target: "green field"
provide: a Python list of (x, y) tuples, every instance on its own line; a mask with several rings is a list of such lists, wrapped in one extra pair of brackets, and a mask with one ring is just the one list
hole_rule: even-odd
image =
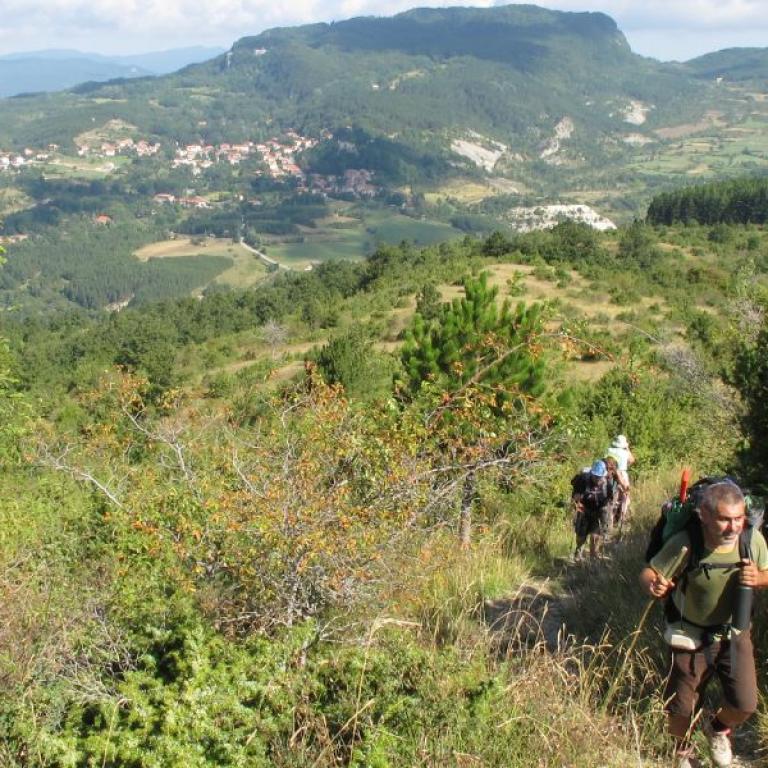
[(421, 245), (444, 241), (462, 235), (460, 231), (445, 223), (425, 220), (418, 220), (386, 210), (362, 211), (362, 217), (342, 227), (322, 226), (315, 230), (304, 230), (302, 242), (276, 242), (268, 245), (266, 252), (269, 257), (290, 268), (301, 268), (335, 258), (357, 260), (367, 257), (380, 243), (395, 244), (404, 240)]
[(231, 266), (222, 271), (212, 282), (236, 288), (250, 287), (264, 278), (267, 273), (266, 267), (256, 256), (241, 245), (224, 238), (206, 238), (199, 242), (194, 242), (189, 238), (176, 238), (176, 239), (157, 242), (144, 246), (133, 254), (141, 261), (147, 261), (151, 259), (167, 259), (202, 256), (217, 256), (226, 258), (231, 262)]
[(131, 158), (124, 156), (118, 156), (107, 158), (78, 158), (61, 155), (57, 155), (49, 162), (40, 164), (37, 166), (46, 178), (65, 178), (91, 180), (104, 178), (123, 166), (130, 164)]
[(697, 177), (730, 176), (768, 168), (768, 114), (753, 114), (747, 118), (714, 134), (709, 131), (672, 141), (642, 155), (630, 165), (633, 170), (656, 174), (680, 175)]

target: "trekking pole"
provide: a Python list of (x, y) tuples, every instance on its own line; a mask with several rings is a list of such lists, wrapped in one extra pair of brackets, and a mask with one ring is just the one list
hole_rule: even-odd
[[(629, 660), (635, 648), (641, 632), (653, 606), (657, 602), (657, 598), (651, 597), (648, 601), (632, 634), (632, 639), (623, 659), (622, 663), (609, 688), (603, 704), (603, 708), (607, 708), (610, 704), (617, 689), (619, 683), (623, 677)], [(690, 549), (684, 545), (671, 565), (667, 570), (667, 573), (661, 573), (659, 574), (671, 582), (674, 579), (683, 565)]]

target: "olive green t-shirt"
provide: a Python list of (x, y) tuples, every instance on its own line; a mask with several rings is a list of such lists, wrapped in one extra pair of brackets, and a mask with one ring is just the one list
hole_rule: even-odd
[[(739, 547), (737, 542), (731, 552), (720, 553), (705, 549), (700, 559), (700, 566), (686, 573), (684, 593), (680, 588), (681, 581), (678, 577), (678, 587), (673, 591), (672, 600), (684, 619), (701, 626), (711, 626), (727, 624), (731, 622), (739, 579)], [(649, 563), (655, 570), (666, 575), (666, 571), (674, 561), (682, 546), (690, 546), (690, 539), (687, 531), (681, 531), (670, 538)], [(751, 547), (751, 559), (761, 571), (768, 570), (768, 546), (762, 534), (756, 530), (752, 532)], [(732, 567), (707, 568), (708, 565), (731, 565)]]

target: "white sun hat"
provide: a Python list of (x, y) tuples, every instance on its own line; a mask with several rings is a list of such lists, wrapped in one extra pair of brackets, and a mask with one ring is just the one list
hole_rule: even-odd
[(611, 444), (611, 447), (622, 449), (628, 449), (629, 445), (626, 435), (620, 434), (616, 436)]

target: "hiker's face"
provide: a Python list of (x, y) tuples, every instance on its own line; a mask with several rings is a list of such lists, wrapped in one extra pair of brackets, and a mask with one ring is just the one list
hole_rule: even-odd
[(703, 509), (701, 515), (702, 525), (706, 544), (711, 547), (717, 547), (736, 544), (739, 536), (745, 525), (745, 508), (743, 503), (729, 504), (721, 502), (713, 514)]

